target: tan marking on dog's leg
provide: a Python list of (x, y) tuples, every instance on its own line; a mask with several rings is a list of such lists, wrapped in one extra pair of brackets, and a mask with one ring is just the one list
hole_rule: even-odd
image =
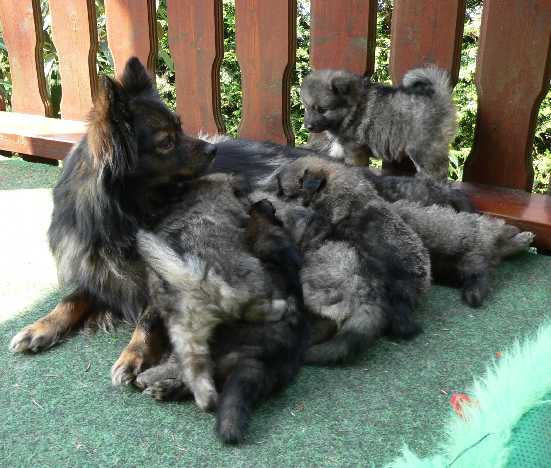
[(112, 385), (126, 385), (134, 382), (137, 375), (147, 368), (159, 362), (162, 356), (168, 347), (168, 339), (166, 335), (165, 329), (160, 318), (156, 317), (152, 311), (147, 311), (137, 325), (128, 344), (124, 349), (111, 369)]
[(11, 340), (10, 349), (13, 352), (24, 352), (28, 351), (35, 352), (49, 348), (59, 342), (61, 338), (70, 332), (80, 328), (86, 318), (97, 312), (92, 306), (91, 302), (86, 295), (76, 293), (64, 298), (52, 311), (31, 325), (24, 328)]

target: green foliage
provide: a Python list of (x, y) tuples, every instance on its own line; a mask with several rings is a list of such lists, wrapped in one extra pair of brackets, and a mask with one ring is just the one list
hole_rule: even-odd
[[(477, 94), (474, 82), (475, 65), (479, 39), (480, 17), (482, 0), (466, 0), (467, 9), (466, 13), (459, 79), (454, 91), (454, 99), (458, 112), (458, 131), (450, 152), (450, 178), (456, 180), (462, 179), (463, 165), (472, 147), (477, 109)], [(235, 8), (233, 0), (223, 0), (224, 18), (224, 56), (221, 66), (221, 108), (227, 132), (231, 135), (237, 135), (241, 116), (242, 97), (239, 65), (236, 52), (235, 31)], [(302, 126), (303, 109), (299, 97), (300, 83), (310, 70), (309, 58), (310, 28), (309, 0), (297, 0), (297, 44), (296, 63), (293, 71), (290, 93), (291, 122), (297, 145), (307, 142), (308, 135)], [(534, 181), (534, 191), (546, 191), (551, 171), (551, 91), (543, 99), (537, 120), (532, 157), (535, 176)], [(176, 103), (174, 64), (168, 46), (168, 25), (166, 0), (157, 0), (157, 22), (159, 45), (157, 68), (157, 83), (160, 94), (170, 107), (175, 109)], [(41, 0), (43, 21), (44, 59), (44, 68), (47, 86), (55, 116), (59, 114), (59, 105), (61, 97), (61, 89), (58, 60), (51, 33), (51, 24), (47, 0)], [(390, 82), (389, 54), (390, 48), (390, 35), (393, 0), (378, 0), (376, 59), (373, 79), (380, 82)], [(96, 0), (99, 48), (97, 56), (98, 72), (112, 75), (114, 68), (106, 37), (104, 0)], [(6, 48), (0, 34), (0, 89), (8, 105), (12, 87)]]

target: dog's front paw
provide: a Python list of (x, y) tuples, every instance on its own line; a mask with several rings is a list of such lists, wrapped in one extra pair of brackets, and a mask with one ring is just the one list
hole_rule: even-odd
[(9, 346), (10, 351), (15, 352), (37, 352), (49, 348), (57, 343), (60, 339), (60, 335), (58, 327), (46, 321), (39, 320), (33, 324), (26, 327), (13, 337)]
[(121, 354), (113, 366), (112, 365), (111, 374), (112, 384), (116, 386), (121, 385), (127, 385), (135, 381), (136, 376), (142, 372), (145, 361), (144, 355), (138, 350), (130, 348), (126, 348)]

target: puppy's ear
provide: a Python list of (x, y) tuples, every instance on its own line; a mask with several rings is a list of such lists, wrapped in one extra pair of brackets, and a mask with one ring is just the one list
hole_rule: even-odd
[(129, 150), (133, 139), (129, 136), (131, 116), (128, 107), (128, 98), (126, 93), (119, 83), (108, 77), (102, 76), (100, 80), (100, 86), (91, 111), (88, 117), (88, 124), (86, 140), (90, 154), (93, 163), (106, 164), (114, 168), (122, 161), (128, 161), (128, 155), (119, 154), (124, 149)]
[(312, 195), (320, 191), (325, 187), (326, 183), (326, 178), (323, 174), (319, 174), (311, 173), (306, 169), (302, 178), (302, 187), (307, 193)]
[(334, 76), (331, 80), (331, 87), (334, 93), (338, 95), (348, 95), (354, 93), (358, 87), (358, 83), (361, 83), (361, 79), (355, 76), (350, 74), (340, 75)]
[(131, 57), (128, 61), (125, 66), (124, 70), (120, 79), (121, 84), (124, 89), (131, 97), (141, 93), (154, 91), (154, 88), (152, 79), (148, 72), (137, 57)]

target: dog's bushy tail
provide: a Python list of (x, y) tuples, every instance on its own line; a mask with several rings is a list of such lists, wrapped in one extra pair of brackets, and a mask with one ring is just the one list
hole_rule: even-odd
[(428, 66), (428, 67), (412, 69), (405, 74), (402, 81), (403, 86), (414, 91), (418, 90), (420, 94), (432, 92), (440, 99), (447, 103), (451, 103), (451, 93), (450, 78), (448, 72), (433, 66)]

